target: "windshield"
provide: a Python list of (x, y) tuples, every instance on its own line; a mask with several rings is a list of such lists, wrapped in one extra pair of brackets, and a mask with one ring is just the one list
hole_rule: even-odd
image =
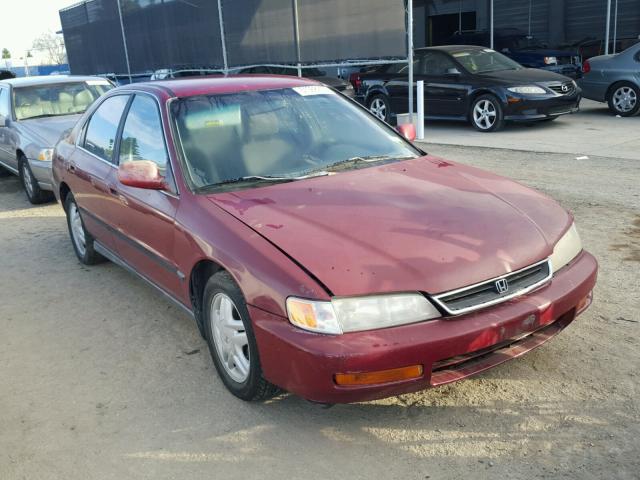
[(465, 50), (452, 53), (453, 57), (467, 69), (470, 73), (477, 74), (485, 73), (508, 70), (516, 70), (524, 68), (520, 64), (501, 54), (490, 49), (476, 49), (472, 50)]
[(14, 88), (14, 109), (17, 120), (23, 120), (31, 118), (66, 115), (82, 113), (99, 97), (113, 87), (107, 80), (96, 79), (80, 82), (70, 82)]
[(245, 181), (246, 186), (253, 186), (261, 181), (290, 181), (307, 177), (311, 174), (325, 173), (323, 169), (340, 166), (341, 170), (357, 168), (372, 162), (393, 161), (400, 158), (418, 157), (421, 153), (368, 113), (325, 86), (312, 85), (292, 88), (184, 98), (172, 104), (172, 112), (185, 159), (187, 173), (195, 189), (219, 186), (221, 190), (241, 187), (240, 180)]

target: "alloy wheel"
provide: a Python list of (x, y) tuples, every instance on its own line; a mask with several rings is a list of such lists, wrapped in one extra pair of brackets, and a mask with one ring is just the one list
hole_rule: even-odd
[(211, 299), (210, 318), (210, 324), (217, 355), (220, 362), (231, 379), (238, 383), (244, 383), (250, 375), (250, 355), (248, 338), (244, 325), (237, 308), (231, 298), (223, 293), (218, 293)]
[(72, 202), (69, 208), (69, 217), (71, 228), (71, 232), (73, 241), (81, 257), (85, 256), (86, 248), (86, 239), (84, 229), (80, 215), (79, 211), (75, 202)]
[(475, 106), (473, 112), (473, 116), (475, 124), (480, 128), (484, 130), (488, 130), (495, 124), (497, 117), (497, 113), (495, 105), (490, 101), (485, 99), (479, 101)]
[(613, 95), (613, 103), (616, 109), (617, 110), (622, 113), (626, 113), (632, 111), (635, 107), (637, 103), (638, 99), (636, 93), (632, 87), (626, 86), (622, 86), (615, 91)]
[(22, 161), (22, 172), (23, 184), (26, 191), (30, 199), (34, 197), (33, 177), (26, 161)]
[(384, 101), (380, 98), (374, 98), (370, 105), (370, 110), (375, 116), (381, 120), (386, 121), (386, 105)]

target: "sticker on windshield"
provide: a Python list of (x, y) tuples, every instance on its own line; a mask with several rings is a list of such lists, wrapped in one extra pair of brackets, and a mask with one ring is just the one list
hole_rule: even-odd
[(95, 86), (100, 85), (107, 86), (111, 84), (106, 80), (88, 80), (87, 79), (86, 84), (90, 86)]
[(325, 86), (313, 85), (307, 85), (309, 86), (293, 87), (293, 90), (297, 93), (302, 96), (323, 95), (330, 95), (334, 93), (331, 89)]
[(469, 56), (471, 54), (468, 52), (458, 52), (453, 54), (454, 57), (457, 58)]
[(489, 53), (494, 53), (495, 51), (491, 49), (487, 48), (488, 49), (483, 49), (484, 52)]

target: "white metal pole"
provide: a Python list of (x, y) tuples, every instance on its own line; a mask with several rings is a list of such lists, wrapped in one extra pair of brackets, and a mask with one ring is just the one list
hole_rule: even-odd
[(416, 136), (418, 140), (423, 140), (424, 138), (424, 81), (420, 80), (417, 83), (417, 119)]
[(410, 114), (411, 124), (414, 120), (413, 113), (414, 100), (413, 102), (414, 93), (413, 89), (414, 81), (413, 56), (414, 58), (413, 31), (413, 0), (407, 0), (408, 12), (407, 26), (408, 44), (408, 113)]
[(611, 53), (615, 54), (617, 49), (616, 50), (617, 35), (617, 31), (618, 11), (618, 0), (615, 0), (614, 24), (613, 40), (612, 45), (613, 43), (613, 52)]
[(224, 26), (222, 4), (222, 0), (217, 1), (218, 6), (219, 20), (219, 26), (221, 38), (221, 43), (223, 59), (223, 65), (225, 76), (228, 75), (228, 61), (226, 45), (226, 36)]
[(118, 11), (121, 30), (121, 34), (123, 42), (125, 57), (127, 72), (129, 80), (129, 83), (132, 83), (131, 71), (130, 66), (126, 36), (124, 28), (122, 13), (121, 5), (119, 0), (117, 0)]
[(494, 1), (490, 0), (490, 48), (494, 50)]
[(299, 17), (298, 4), (297, 0), (292, 0), (294, 28), (294, 38), (296, 53), (297, 69), (298, 73), (298, 77), (302, 77), (301, 60), (300, 38), (299, 23)]
[(605, 55), (609, 55), (609, 44), (610, 30), (611, 8), (611, 0), (608, 0), (607, 5), (606, 24), (605, 45)]

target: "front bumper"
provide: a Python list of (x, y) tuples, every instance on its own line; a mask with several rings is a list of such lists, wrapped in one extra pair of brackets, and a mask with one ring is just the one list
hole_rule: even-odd
[[(566, 327), (588, 304), (583, 303), (590, 296), (596, 282), (597, 263), (594, 257), (585, 251), (555, 275), (549, 284), (529, 294), (496, 306), (465, 315), (392, 328), (330, 336), (306, 332), (293, 326), (285, 319), (253, 307), (249, 307), (265, 377), (273, 383), (308, 400), (327, 403), (344, 403), (371, 400), (425, 389), (465, 378), (521, 355), (537, 347)], [(365, 372), (405, 367), (411, 365), (423, 365), (424, 372), (421, 378), (388, 384), (352, 387), (342, 387), (335, 384), (334, 374)]]
[(41, 189), (49, 191), (53, 191), (52, 166), (52, 161), (44, 161), (29, 159), (29, 164), (32, 173), (38, 182)]
[(507, 94), (508, 101), (504, 107), (505, 111), (505, 120), (522, 121), (529, 121), (542, 120), (576, 112), (579, 111), (580, 102), (582, 98), (580, 92), (573, 95), (550, 97), (527, 97), (511, 94)]

